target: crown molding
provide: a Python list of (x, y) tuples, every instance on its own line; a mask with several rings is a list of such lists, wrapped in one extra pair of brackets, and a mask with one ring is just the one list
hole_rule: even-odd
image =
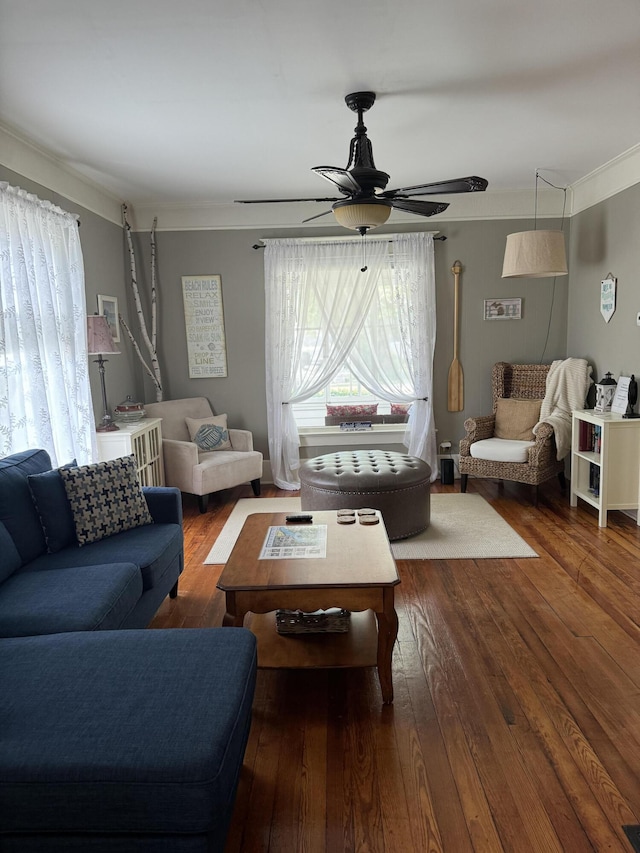
[(118, 225), (122, 225), (121, 201), (98, 184), (85, 177), (43, 148), (35, 144), (7, 126), (0, 124), (0, 162), (7, 168), (55, 192), (101, 217)]
[[(197, 202), (148, 204), (131, 202), (130, 207), (133, 229), (137, 231), (150, 231), (154, 217), (158, 217), (158, 231), (233, 230), (294, 228), (300, 230), (336, 227), (334, 217), (330, 215), (305, 224), (302, 220), (323, 212), (324, 206), (314, 202), (264, 205), (245, 205), (234, 203)], [(60, 159), (7, 126), (0, 124), (0, 162), (9, 169), (57, 193), (84, 208), (115, 224), (121, 225), (121, 200), (100, 185), (86, 177)], [(570, 217), (640, 182), (640, 143), (573, 183), (567, 190), (565, 217)], [(500, 190), (440, 197), (450, 203), (449, 209), (437, 217), (437, 222), (513, 219), (533, 220), (534, 190), (533, 186), (526, 189)], [(548, 219), (561, 218), (557, 189), (538, 188), (538, 217)], [(389, 225), (415, 225), (422, 220), (409, 214), (393, 211)]]
[(582, 178), (578, 179), (572, 186), (573, 193), (572, 216), (621, 192), (640, 182), (640, 143), (639, 143)]
[[(193, 204), (134, 204), (135, 218), (134, 230), (149, 231), (154, 217), (158, 218), (157, 231), (170, 231), (268, 229), (294, 228), (300, 230), (337, 227), (336, 220), (331, 215), (305, 223), (304, 219), (330, 209), (330, 203), (301, 202), (272, 204), (203, 203)], [(432, 221), (438, 224), (454, 221), (466, 221), (496, 219), (534, 219), (534, 189), (521, 190), (493, 191), (437, 197), (450, 203), (450, 207)], [(555, 190), (538, 190), (538, 217), (543, 218), (561, 218), (562, 208)], [(394, 227), (400, 224), (415, 225), (426, 220), (410, 214), (393, 211), (387, 226)]]

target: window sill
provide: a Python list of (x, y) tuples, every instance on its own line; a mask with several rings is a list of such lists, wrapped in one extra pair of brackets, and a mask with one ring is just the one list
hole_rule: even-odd
[(372, 429), (343, 431), (337, 426), (299, 427), (300, 446), (306, 446), (356, 445), (369, 444), (374, 444), (378, 445), (402, 443), (402, 438), (406, 430), (407, 424), (386, 424), (374, 425)]

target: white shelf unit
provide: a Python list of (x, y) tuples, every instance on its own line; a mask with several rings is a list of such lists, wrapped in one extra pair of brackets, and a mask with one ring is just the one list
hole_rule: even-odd
[[(600, 413), (589, 409), (572, 412), (571, 496), (570, 505), (577, 506), (578, 497), (598, 510), (598, 522), (600, 527), (607, 527), (607, 513), (612, 510), (639, 509), (640, 468), (640, 419), (626, 419), (621, 415), (613, 413)], [(592, 447), (592, 436), (599, 433), (599, 441), (596, 447)], [(640, 512), (637, 520), (640, 526)]]
[(119, 457), (133, 454), (136, 459), (138, 475), (142, 486), (164, 486), (164, 469), (162, 447), (161, 418), (144, 418), (137, 422), (129, 424), (118, 423), (118, 431), (97, 433), (97, 442), (100, 461), (108, 461)]

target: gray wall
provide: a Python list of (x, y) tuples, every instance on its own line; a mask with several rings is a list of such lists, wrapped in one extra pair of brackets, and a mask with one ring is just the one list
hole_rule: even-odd
[[(572, 219), (572, 240), (570, 256), (570, 274), (568, 336), (569, 352), (581, 349), (594, 367), (594, 379), (601, 379), (607, 371), (611, 371), (616, 379), (621, 375), (640, 374), (640, 330), (636, 323), (636, 316), (640, 309), (640, 242), (638, 238), (638, 228), (640, 224), (640, 183), (577, 215)], [(600, 313), (600, 282), (611, 272), (617, 279), (616, 312), (607, 324)]]
[[(161, 303), (160, 334), (167, 399), (198, 395), (209, 397), (217, 412), (227, 412), (231, 424), (252, 429), (256, 447), (267, 455), (264, 347), (264, 280), (263, 251), (251, 248), (262, 237), (282, 236), (285, 232), (229, 231), (157, 232), (158, 279)], [(502, 280), (501, 274), (506, 235), (524, 227), (520, 221), (491, 221), (447, 223), (441, 228), (448, 240), (436, 243), (437, 337), (434, 371), (434, 405), (439, 438), (457, 443), (464, 433), (463, 424), (465, 417), (491, 412), (490, 383), (491, 366), (495, 361), (540, 362), (566, 357), (567, 278), (557, 280), (552, 314), (553, 280)], [(221, 274), (227, 345), (228, 378), (189, 380), (182, 300), (181, 275)], [(451, 268), (456, 259), (462, 261), (459, 345), (459, 356), (465, 375), (465, 407), (462, 413), (447, 412), (447, 375), (453, 355), (453, 278)], [(523, 319), (519, 321), (483, 321), (483, 299), (515, 296), (523, 298)], [(146, 260), (139, 270), (141, 280), (148, 269), (148, 235), (136, 235), (138, 255)], [(152, 385), (146, 381), (146, 401), (153, 400)]]
[[(640, 372), (640, 331), (634, 321), (640, 306), (640, 288), (635, 278), (639, 249), (636, 234), (640, 194), (640, 184), (574, 217), (565, 229), (570, 261), (571, 276), (556, 279), (500, 279), (506, 234), (526, 229), (532, 224), (518, 220), (443, 222), (440, 229), (447, 242), (436, 242), (436, 279), (438, 330), (434, 370), (434, 407), (439, 439), (456, 443), (462, 436), (464, 418), (490, 412), (490, 370), (494, 361), (547, 362), (569, 355), (588, 358), (598, 379), (608, 369), (616, 376)], [(198, 395), (207, 396), (219, 413), (226, 412), (232, 425), (252, 429), (256, 447), (268, 456), (264, 375), (264, 289), (263, 252), (251, 247), (263, 237), (292, 236), (297, 232), (265, 230), (158, 232), (159, 336), (167, 399)], [(95, 310), (97, 293), (117, 296), (122, 313), (136, 326), (128, 284), (128, 259), (121, 228), (37, 184), (0, 166), (0, 177), (80, 214), (88, 310)], [(189, 380), (180, 276), (221, 274), (227, 343), (228, 377), (219, 379)], [(129, 394), (153, 402), (155, 393), (128, 341), (123, 335), (120, 355), (112, 357), (107, 368), (107, 390), (111, 407)], [(453, 355), (453, 277), (450, 269), (456, 259), (462, 262), (459, 355), (464, 372), (465, 409), (460, 413), (447, 412), (447, 374)], [(484, 298), (522, 297), (524, 318), (519, 321), (483, 321)], [(599, 282), (610, 271), (618, 277), (618, 309), (608, 326), (599, 315)], [(148, 291), (148, 234), (135, 235), (140, 286)], [(102, 414), (96, 369), (90, 371), (97, 418)], [(339, 228), (306, 230), (305, 235), (346, 233)], [(538, 227), (557, 227), (557, 222), (540, 222)], [(411, 231), (425, 226), (418, 221)]]

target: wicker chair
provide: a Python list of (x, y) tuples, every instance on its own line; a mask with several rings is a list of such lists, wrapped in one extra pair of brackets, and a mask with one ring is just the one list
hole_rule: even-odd
[(459, 466), (461, 477), (461, 491), (466, 492), (468, 476), (513, 481), (533, 485), (533, 503), (537, 505), (539, 485), (557, 475), (563, 492), (566, 487), (563, 460), (558, 460), (553, 429), (547, 422), (540, 425), (534, 438), (534, 445), (528, 448), (528, 462), (505, 462), (471, 457), (470, 448), (474, 442), (493, 437), (498, 398), (514, 398), (532, 400), (542, 400), (545, 395), (547, 374), (551, 365), (529, 364), (511, 364), (499, 361), (492, 369), (492, 383), (493, 415), (467, 419), (464, 424), (466, 435), (460, 442)]

